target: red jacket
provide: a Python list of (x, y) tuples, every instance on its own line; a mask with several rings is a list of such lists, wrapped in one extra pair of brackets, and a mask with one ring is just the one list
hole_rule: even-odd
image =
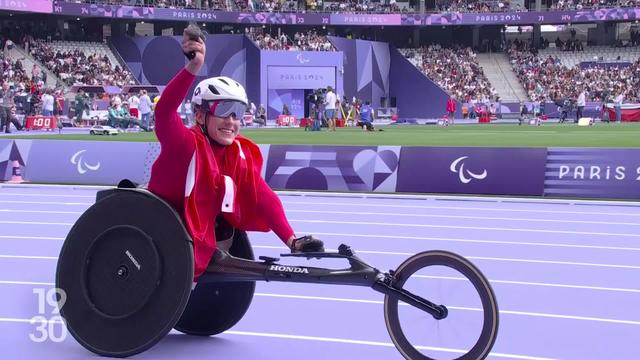
[(449, 112), (454, 112), (456, 111), (456, 107), (457, 105), (456, 101), (450, 98), (447, 101), (446, 107), (446, 111)]
[(187, 130), (176, 111), (195, 77), (183, 69), (166, 87), (155, 109), (156, 123), (156, 134), (161, 144), (161, 152), (153, 166), (148, 189), (168, 202), (181, 214), (194, 243), (195, 273), (196, 278), (204, 272), (216, 248), (215, 229), (215, 218), (221, 213), (237, 229), (251, 231), (266, 231), (273, 230), (284, 242), (294, 234), (286, 218), (282, 204), (275, 193), (270, 189), (260, 174), (263, 160), (258, 146), (250, 140), (239, 135), (231, 146), (212, 145), (198, 126)]

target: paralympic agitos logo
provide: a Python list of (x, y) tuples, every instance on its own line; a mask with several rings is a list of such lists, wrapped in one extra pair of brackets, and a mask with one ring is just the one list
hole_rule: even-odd
[(454, 160), (450, 165), (450, 171), (458, 174), (459, 179), (462, 183), (466, 184), (470, 182), (474, 179), (479, 180), (485, 179), (488, 174), (486, 168), (480, 173), (475, 173), (469, 170), (470, 169), (465, 169), (465, 165), (464, 160), (468, 158), (468, 156), (463, 156)]
[(101, 166), (100, 162), (95, 163), (97, 164), (92, 165), (84, 161), (83, 154), (87, 150), (80, 150), (73, 155), (70, 160), (72, 164), (76, 165), (78, 173), (80, 174), (84, 174), (89, 171), (97, 171)]

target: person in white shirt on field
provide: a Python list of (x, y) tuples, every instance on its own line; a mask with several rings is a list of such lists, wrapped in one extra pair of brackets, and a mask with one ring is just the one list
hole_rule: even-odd
[(327, 91), (325, 95), (325, 117), (327, 120), (329, 131), (336, 131), (335, 114), (337, 98), (331, 86), (327, 86)]
[[(139, 106), (140, 100), (138, 96), (134, 93), (128, 98), (128, 100), (127, 100), (130, 109), (134, 109), (139, 110)], [(137, 117), (139, 120), (140, 118), (140, 111), (136, 111)]]
[(586, 104), (586, 91), (584, 90), (580, 90), (580, 94), (578, 95), (577, 102), (576, 122), (578, 122), (580, 118), (582, 118), (584, 108)]
[(152, 106), (153, 104), (150, 98), (147, 94), (146, 90), (141, 90), (140, 95), (140, 99), (138, 107), (141, 118), (141, 122), (144, 127), (149, 128), (150, 115), (152, 110)]
[(51, 89), (46, 89), (44, 94), (43, 94), (41, 98), (42, 102), (42, 115), (45, 116), (51, 116), (53, 115), (54, 105), (54, 97), (51, 95), (52, 91)]
[(621, 116), (622, 116), (621, 112), (622, 102), (623, 104), (625, 98), (624, 93), (625, 92), (621, 91), (620, 92), (614, 101), (614, 105), (616, 120), (616, 122), (621, 123), (622, 121)]

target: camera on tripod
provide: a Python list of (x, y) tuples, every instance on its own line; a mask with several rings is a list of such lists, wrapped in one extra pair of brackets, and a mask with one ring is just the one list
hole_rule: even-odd
[(311, 103), (315, 104), (316, 106), (317, 107), (323, 104), (327, 90), (326, 88), (321, 88), (315, 90), (311, 93), (308, 95), (307, 100)]

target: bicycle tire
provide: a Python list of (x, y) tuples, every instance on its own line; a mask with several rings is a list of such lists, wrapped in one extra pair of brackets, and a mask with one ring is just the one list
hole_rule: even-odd
[[(465, 276), (471, 283), (479, 294), (483, 308), (483, 318), (482, 329), (475, 345), (456, 360), (480, 360), (486, 358), (489, 354), (497, 337), (499, 320), (499, 313), (496, 298), (490, 283), (477, 267), (463, 257), (451, 252), (438, 250), (419, 253), (407, 259), (399, 266), (394, 274), (395, 280), (393, 286), (400, 289), (411, 276), (421, 269), (430, 266), (443, 266), (456, 270)], [(437, 360), (423, 354), (410, 343), (402, 330), (398, 309), (398, 299), (386, 294), (384, 301), (384, 313), (386, 326), (394, 345), (407, 360)]]

